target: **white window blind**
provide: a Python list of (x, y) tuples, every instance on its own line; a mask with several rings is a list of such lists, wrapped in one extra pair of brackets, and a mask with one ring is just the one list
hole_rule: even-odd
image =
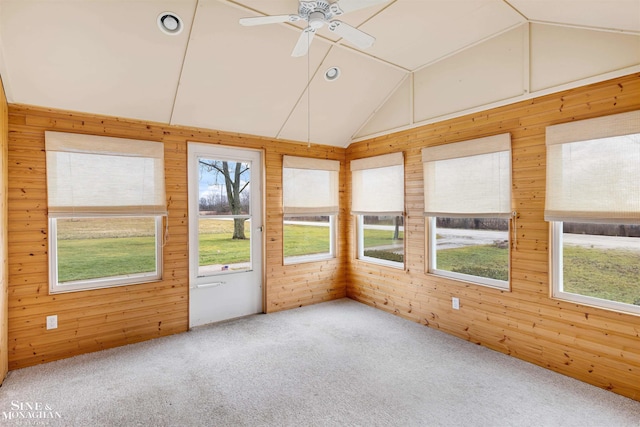
[(339, 161), (288, 156), (283, 156), (283, 206), (285, 216), (298, 215), (333, 215), (339, 212), (339, 175), (340, 165)]
[(424, 174), (425, 215), (433, 217), (509, 217), (511, 212), (511, 144), (510, 133), (433, 147), (429, 147), (422, 150)]
[(156, 142), (46, 131), (45, 135), (47, 166), (48, 208), (50, 217), (137, 215), (166, 215), (167, 211), (166, 205), (164, 171), (164, 145)]
[(359, 215), (404, 215), (404, 161), (403, 152), (395, 153), (351, 161), (352, 181), (352, 213)]
[(640, 223), (640, 110), (626, 113), (546, 127), (547, 163), (545, 220), (550, 221), (620, 223)]

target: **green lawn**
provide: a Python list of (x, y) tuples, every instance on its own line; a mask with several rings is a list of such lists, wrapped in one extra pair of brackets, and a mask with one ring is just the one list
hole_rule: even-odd
[(402, 241), (404, 237), (403, 231), (399, 232), (399, 240), (393, 240), (393, 231), (388, 230), (366, 229), (364, 231), (364, 245), (365, 249), (374, 247), (391, 245), (396, 244), (402, 245)]
[(286, 257), (329, 253), (330, 249), (330, 227), (326, 226), (310, 226), (304, 225), (284, 224), (284, 256)]
[[(131, 236), (137, 232), (122, 228), (114, 237), (86, 238), (87, 230), (96, 231), (97, 225), (84, 224), (75, 235), (68, 223), (62, 231), (62, 238), (58, 239), (59, 278), (61, 282), (154, 271), (155, 245), (153, 236), (149, 236), (148, 230), (139, 233), (143, 236)], [(566, 246), (564, 256), (564, 291), (640, 305), (640, 252), (609, 249), (594, 249)], [(438, 250), (438, 268), (507, 281), (507, 268), (508, 250), (490, 245)], [(200, 265), (231, 264), (248, 261), (250, 240), (232, 240), (233, 221), (201, 220)], [(329, 227), (294, 225), (286, 224), (284, 228), (285, 246), (284, 251), (285, 257), (329, 252)], [(390, 245), (402, 241), (393, 241), (391, 232), (383, 230), (366, 230), (365, 246), (369, 248)], [(379, 251), (372, 256), (384, 258), (391, 252)], [(402, 261), (402, 254), (393, 254), (395, 260)], [(249, 238), (249, 228), (248, 222), (245, 229)]]
[(65, 282), (77, 280), (100, 278), (155, 271), (155, 239), (151, 237), (128, 237), (124, 238), (109, 238), (87, 239), (58, 240), (58, 268), (59, 282)]
[[(596, 249), (568, 246), (564, 248), (564, 264), (563, 279), (564, 291), (573, 293), (632, 304), (640, 305), (640, 252), (620, 249)], [(438, 251), (438, 269), (488, 277), (500, 280), (507, 280), (508, 276), (507, 264), (508, 256), (507, 249), (501, 249), (491, 245), (486, 245), (442, 250)]]
[(446, 249), (437, 251), (437, 268), (443, 270), (506, 281), (508, 278), (508, 261), (509, 253), (507, 248), (499, 248), (492, 245), (485, 246), (470, 246), (458, 248)]
[(565, 246), (564, 251), (564, 277), (563, 281), (564, 291), (589, 296), (632, 304), (640, 305), (640, 251), (600, 249)]

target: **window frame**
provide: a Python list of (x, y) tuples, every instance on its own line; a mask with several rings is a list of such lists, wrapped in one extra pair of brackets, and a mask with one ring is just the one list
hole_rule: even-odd
[[(403, 224), (406, 219), (406, 215), (371, 215), (357, 214), (356, 217), (356, 259), (361, 261), (384, 266), (398, 269), (405, 270), (406, 266), (406, 256), (403, 256), (403, 262), (394, 261), (377, 258), (364, 255), (365, 248), (364, 247), (364, 216), (399, 216), (403, 217)], [(406, 239), (403, 239), (403, 254), (406, 254)]]
[(549, 227), (549, 240), (551, 247), (549, 253), (551, 270), (550, 274), (551, 280), (551, 298), (562, 301), (566, 301), (597, 308), (616, 311), (636, 314), (640, 314), (640, 306), (617, 301), (610, 300), (569, 292), (563, 290), (564, 247), (563, 244), (563, 221), (551, 221)]
[(640, 315), (640, 306), (585, 295), (566, 292), (563, 289), (564, 248), (563, 243), (563, 221), (551, 221), (549, 229), (550, 249), (550, 276), (551, 280), (550, 297), (557, 300), (574, 303), (597, 308)]
[[(337, 214), (332, 214), (330, 215), (321, 215), (329, 217), (329, 235), (330, 239), (329, 246), (329, 252), (313, 254), (289, 256), (284, 256), (284, 246), (286, 243), (283, 232), (283, 265), (290, 265), (314, 262), (323, 261), (334, 259), (337, 257), (337, 223), (338, 221)], [(296, 215), (296, 217), (315, 216), (314, 215), (307, 215)], [(287, 220), (285, 215), (283, 222), (283, 228), (284, 226), (284, 221)]]
[[(283, 233), (282, 246), (283, 252), (282, 265), (290, 265), (328, 260), (337, 258), (337, 224), (340, 200), (340, 180), (341, 162), (337, 160), (325, 159), (287, 155), (283, 155), (282, 162), (282, 191), (283, 215), (282, 219)], [(329, 251), (320, 253), (289, 256), (284, 255), (286, 240), (284, 234), (284, 229), (286, 218), (315, 217), (320, 216), (329, 217)], [(316, 188), (322, 191), (309, 198), (309, 188)]]
[[(257, 250), (254, 245), (259, 244), (260, 252), (264, 253), (263, 243), (255, 243), (259, 241), (252, 237), (250, 241), (250, 268), (240, 270), (212, 271), (201, 274), (199, 262), (200, 252), (200, 235), (199, 231), (200, 221), (203, 217), (200, 213), (198, 206), (198, 184), (200, 180), (199, 159), (205, 159), (235, 162), (239, 161), (253, 164), (260, 164), (264, 171), (263, 156), (260, 150), (221, 146), (198, 142), (188, 141), (187, 168), (188, 181), (187, 190), (188, 194), (189, 242), (189, 279), (192, 286), (205, 285), (210, 285), (215, 278), (257, 271), (263, 268), (262, 256), (257, 256)], [(262, 223), (261, 215), (264, 211), (262, 191), (250, 192), (251, 199), (249, 212), (241, 215), (214, 215), (218, 219), (224, 219), (245, 218), (253, 224), (254, 220)], [(251, 173), (251, 178), (259, 189), (264, 177)], [(252, 236), (258, 232), (263, 233), (264, 225), (256, 228), (252, 225)], [(256, 210), (260, 206), (260, 215), (256, 215)], [(205, 216), (205, 219), (213, 219), (214, 216)], [(259, 240), (264, 240), (263, 236)]]
[(428, 260), (427, 265), (427, 273), (437, 276), (466, 282), (506, 291), (511, 291), (511, 221), (508, 221), (509, 225), (509, 229), (507, 232), (509, 239), (507, 270), (508, 270), (508, 280), (506, 281), (479, 276), (437, 269), (437, 252), (436, 248), (437, 242), (437, 229), (436, 222), (438, 217), (426, 217), (427, 227), (427, 256)]
[[(164, 226), (163, 223), (163, 215), (128, 215), (132, 218), (154, 218), (155, 226), (155, 272), (137, 273), (99, 278), (78, 280), (60, 283), (58, 280), (58, 260), (57, 219), (75, 218), (73, 217), (57, 217), (53, 216), (48, 219), (49, 233), (49, 240), (48, 244), (49, 252), (49, 294), (55, 294), (82, 291), (153, 282), (161, 280), (163, 275), (163, 248), (162, 239)], [(116, 215), (110, 216), (106, 215), (102, 218), (121, 218), (122, 216)]]
[[(505, 291), (511, 291), (511, 259), (514, 238), (512, 234), (514, 230), (512, 221), (516, 213), (511, 211), (512, 195), (512, 178), (513, 172), (511, 138), (510, 132), (436, 146), (426, 147), (422, 149), (425, 226), (425, 239), (426, 255), (425, 272), (437, 276)], [(436, 222), (438, 217), (485, 218), (509, 218), (507, 231), (508, 245), (507, 269), (508, 277), (507, 281), (437, 269), (437, 229)], [(494, 167), (491, 171), (498, 174), (498, 180), (494, 176), (481, 174), (475, 182), (484, 184), (487, 179), (498, 187), (491, 190), (491, 198), (485, 191), (485, 196), (482, 211), (468, 209), (466, 199), (464, 207), (459, 204), (459, 185), (452, 191), (446, 191), (427, 182), (430, 176), (437, 180), (432, 164), (480, 157), (491, 155), (492, 164), (497, 160), (499, 164), (503, 161), (508, 161), (508, 168)], [(445, 195), (458, 194), (458, 198), (444, 198)], [(504, 177), (501, 172), (507, 170), (508, 178)], [(504, 185), (503, 179), (507, 179), (508, 183)], [(439, 172), (440, 178), (444, 172)], [(428, 193), (433, 189), (433, 194)]]
[[(48, 249), (48, 286), (50, 294), (63, 293), (159, 281), (163, 276), (163, 244), (168, 229), (163, 231), (164, 225), (168, 226), (164, 158), (164, 142), (52, 131), (45, 131), (45, 144), (47, 187)], [(59, 283), (58, 219), (81, 218), (154, 218), (155, 268), (153, 272), (144, 272), (63, 282)], [(87, 182), (97, 182), (105, 176), (112, 177), (104, 182), (102, 191), (110, 196), (96, 198), (92, 188), (85, 186)]]
[[(634, 208), (628, 193), (616, 192), (614, 198), (608, 185), (600, 185), (597, 191), (592, 191), (591, 181), (586, 184), (589, 188), (588, 197), (584, 196), (584, 182), (570, 175), (564, 179), (565, 170), (563, 162), (571, 157), (562, 155), (564, 147), (586, 147), (590, 144), (607, 144), (607, 153), (619, 153), (611, 139), (640, 135), (640, 110), (559, 124), (545, 127), (545, 143), (547, 151), (546, 172), (546, 192), (544, 218), (549, 224), (549, 274), (550, 278), (549, 295), (552, 299), (608, 310), (638, 315), (640, 311), (640, 306), (591, 296), (563, 291), (564, 269), (564, 222), (626, 224), (640, 224), (640, 212)], [(626, 176), (622, 183), (608, 175), (608, 170), (599, 169), (594, 172), (590, 171), (590, 180), (599, 179), (599, 183), (615, 182), (618, 186), (637, 182), (637, 178)], [(578, 170), (582, 163), (571, 158), (569, 171)], [(620, 170), (619, 158), (612, 158), (613, 165), (605, 163), (614, 170)], [(634, 159), (627, 155), (624, 159)], [(566, 189), (563, 183), (566, 178)]]
[[(406, 227), (405, 194), (406, 190), (405, 173), (405, 160), (403, 151), (400, 151), (381, 155), (357, 159), (350, 161), (351, 181), (351, 213), (355, 218), (355, 258), (360, 261), (406, 270), (406, 239), (403, 239), (403, 263), (385, 260), (364, 255), (364, 216), (401, 216)], [(379, 196), (380, 187), (388, 197), (382, 201)], [(367, 174), (371, 178), (371, 172), (374, 178), (370, 181), (364, 179)], [(401, 189), (394, 187), (401, 185)]]

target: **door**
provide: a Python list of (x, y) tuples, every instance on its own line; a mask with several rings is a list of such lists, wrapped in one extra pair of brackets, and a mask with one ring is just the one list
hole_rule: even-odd
[(189, 225), (189, 322), (191, 327), (257, 313), (263, 312), (262, 267), (262, 162), (260, 151), (239, 149), (199, 143), (188, 143)]

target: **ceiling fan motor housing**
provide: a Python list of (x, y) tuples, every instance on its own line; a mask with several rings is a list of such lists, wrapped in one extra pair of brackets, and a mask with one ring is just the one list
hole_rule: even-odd
[(342, 15), (342, 10), (338, 7), (337, 3), (330, 3), (327, 1), (322, 0), (318, 1), (300, 1), (299, 10), (298, 14), (300, 18), (308, 21), (310, 26), (315, 29), (321, 29), (322, 25), (336, 16)]

